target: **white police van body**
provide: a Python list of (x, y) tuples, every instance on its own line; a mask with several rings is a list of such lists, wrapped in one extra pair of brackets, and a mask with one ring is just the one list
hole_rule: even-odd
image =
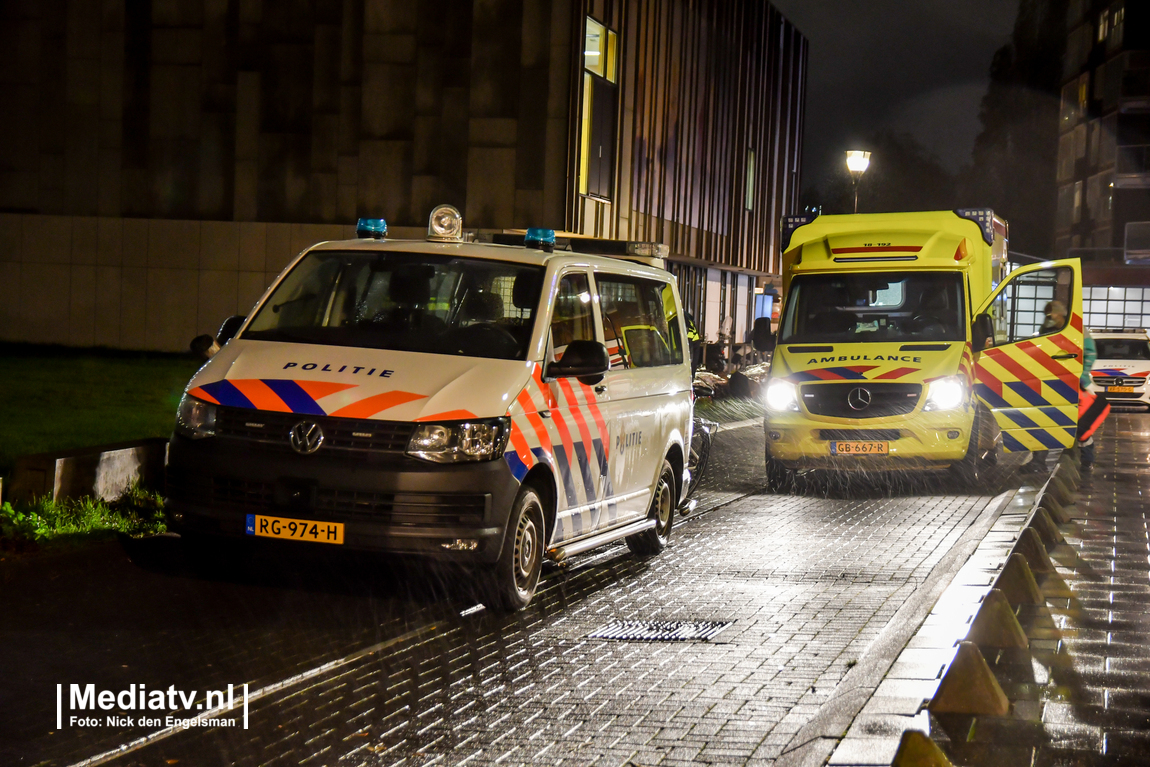
[(1105, 392), (1112, 406), (1150, 406), (1150, 387), (1147, 383), (1150, 372), (1150, 338), (1145, 329), (1138, 328), (1120, 329), (1095, 329), (1091, 331), (1097, 349), (1097, 357), (1091, 372), (1094, 390)]
[(537, 586), (543, 556), (558, 560), (623, 537), (639, 553), (655, 553), (665, 546), (686, 485), (684, 463), (691, 427), (691, 376), (681, 304), (673, 278), (664, 270), (617, 258), (549, 251), (545, 232), (537, 248), (465, 242), (457, 211), (436, 209), (428, 242), (373, 239), (320, 243), (302, 253), (280, 275), (230, 339), (191, 380), (181, 403), (169, 454), (169, 515), (174, 528), (201, 546), (227, 536), (276, 538), (454, 560), (479, 566), (503, 608), (525, 607)]

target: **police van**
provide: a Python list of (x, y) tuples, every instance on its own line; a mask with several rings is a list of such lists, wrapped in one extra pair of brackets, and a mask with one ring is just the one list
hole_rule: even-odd
[(1117, 406), (1150, 406), (1150, 388), (1147, 384), (1147, 379), (1150, 374), (1150, 338), (1144, 328), (1104, 328), (1092, 330), (1097, 352), (1097, 358), (1093, 366), (1091, 374), (1094, 390), (1105, 393), (1111, 404)]
[[(683, 313), (676, 285), (668, 271), (653, 267), (651, 243), (611, 243), (628, 247), (616, 257), (556, 249), (554, 231), (530, 229), (515, 245), (475, 241), (454, 207), (433, 210), (426, 241), (388, 240), (383, 220), (362, 220), (357, 240), (320, 243), (304, 251), (281, 273), (248, 316), (226, 320), (216, 341), (221, 347), (187, 385), (169, 448), (169, 521), (197, 551), (217, 551), (226, 538), (262, 538), (292, 546), (335, 546), (447, 559), (477, 567), (496, 605), (513, 610), (526, 607), (537, 587), (544, 557), (556, 561), (621, 538), (638, 554), (655, 554), (666, 546), (687, 483), (684, 456), (691, 437), (692, 390)], [(571, 238), (569, 248), (602, 251), (603, 242)]]

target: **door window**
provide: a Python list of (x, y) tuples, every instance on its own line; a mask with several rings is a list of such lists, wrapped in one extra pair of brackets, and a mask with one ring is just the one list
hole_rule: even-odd
[(595, 340), (594, 323), (591, 294), (587, 275), (582, 273), (569, 273), (561, 277), (552, 315), (550, 328), (553, 359), (557, 360), (561, 358), (568, 344), (576, 340)]
[(1073, 272), (1067, 266), (1033, 271), (1016, 277), (1008, 281), (990, 306), (990, 313), (994, 321), (996, 345), (1057, 333), (1067, 327), (1072, 300)]
[(650, 367), (679, 364), (683, 361), (679, 320), (671, 286), (667, 283), (624, 276), (596, 274), (596, 278), (600, 299), (603, 335), (611, 357), (613, 367)]

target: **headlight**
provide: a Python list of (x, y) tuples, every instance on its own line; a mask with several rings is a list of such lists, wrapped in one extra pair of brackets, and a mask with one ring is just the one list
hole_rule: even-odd
[(963, 376), (951, 376), (933, 381), (928, 384), (927, 395), (923, 411), (931, 411), (952, 410), (963, 406), (966, 400), (966, 385)]
[(478, 421), (438, 424), (418, 424), (410, 440), (407, 451), (410, 456), (438, 463), (493, 460), (501, 457), (505, 449), (509, 434), (510, 419), (505, 417)]
[(767, 409), (773, 411), (800, 411), (798, 396), (798, 391), (796, 385), (790, 382), (778, 379), (769, 381), (765, 397)]
[(191, 397), (185, 394), (179, 403), (176, 420), (176, 432), (183, 436), (193, 439), (198, 439), (215, 436), (217, 406)]

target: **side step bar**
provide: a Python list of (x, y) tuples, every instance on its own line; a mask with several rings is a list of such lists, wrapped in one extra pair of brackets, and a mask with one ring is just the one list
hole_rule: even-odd
[(656, 524), (656, 520), (648, 518), (617, 528), (549, 550), (547, 554), (548, 558), (555, 562), (561, 562), (574, 555), (582, 553), (610, 542), (654, 528)]

